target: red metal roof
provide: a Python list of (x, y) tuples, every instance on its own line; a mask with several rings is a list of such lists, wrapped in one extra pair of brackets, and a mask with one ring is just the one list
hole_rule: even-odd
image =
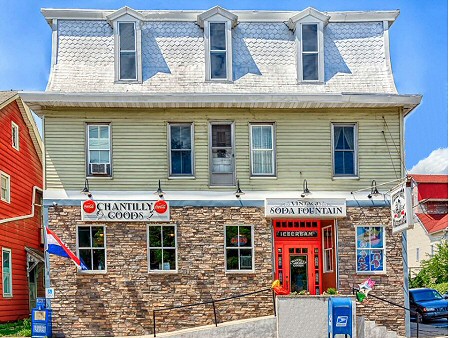
[(408, 176), (412, 177), (417, 183), (448, 183), (448, 175), (436, 175), (412, 174)]
[(432, 214), (416, 213), (417, 216), (429, 234), (432, 234), (443, 230), (447, 228), (448, 228), (448, 214)]

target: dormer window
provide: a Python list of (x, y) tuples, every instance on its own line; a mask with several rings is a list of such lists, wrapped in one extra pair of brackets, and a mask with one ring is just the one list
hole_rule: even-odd
[(135, 22), (118, 22), (119, 32), (119, 80), (137, 80), (136, 43), (136, 37)]
[(298, 82), (324, 82), (324, 43), (323, 30), (330, 17), (310, 7), (290, 18), (289, 22), (289, 26), (295, 33), (297, 48), (297, 72)]
[(115, 81), (125, 83), (142, 83), (142, 68), (141, 33), (141, 24), (144, 19), (142, 14), (128, 7), (124, 7), (107, 16), (107, 20), (114, 29), (115, 47)]
[(227, 79), (227, 57), (229, 57), (227, 54), (227, 22), (210, 22), (209, 25), (209, 47), (210, 79)]
[(301, 41), (301, 51), (302, 81), (319, 81), (319, 54), (318, 31), (318, 24), (302, 24)]
[(232, 29), (237, 23), (237, 16), (226, 10), (217, 6), (197, 16), (197, 21), (200, 26), (204, 28), (205, 44), (205, 68), (206, 80), (211, 81), (232, 81)]

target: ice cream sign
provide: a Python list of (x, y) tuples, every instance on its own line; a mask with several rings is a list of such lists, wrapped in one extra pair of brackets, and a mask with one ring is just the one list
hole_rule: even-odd
[(151, 222), (170, 221), (170, 210), (168, 202), (163, 200), (155, 201), (95, 201), (91, 199), (81, 202), (81, 217), (83, 221), (109, 221), (113, 222), (117, 221), (124, 222)]

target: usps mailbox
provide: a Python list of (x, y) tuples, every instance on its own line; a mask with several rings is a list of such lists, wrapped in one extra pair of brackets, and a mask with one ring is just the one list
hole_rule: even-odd
[(36, 304), (36, 308), (32, 308), (32, 337), (52, 337), (52, 310), (46, 308), (46, 298), (37, 298)]
[(337, 335), (342, 335), (352, 337), (356, 337), (356, 328), (354, 327), (355, 323), (355, 310), (353, 306), (352, 298), (334, 297), (330, 297), (328, 301), (328, 337), (334, 338)]

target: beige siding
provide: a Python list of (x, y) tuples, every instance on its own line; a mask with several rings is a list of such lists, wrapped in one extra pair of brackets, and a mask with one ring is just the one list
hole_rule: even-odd
[[(45, 115), (46, 169), (47, 188), (64, 188), (68, 190), (82, 190), (85, 177), (85, 122), (110, 122), (112, 127), (113, 163), (113, 178), (96, 178), (89, 181), (93, 190), (154, 190), (158, 180), (161, 179), (165, 190), (190, 190), (209, 189), (208, 136), (208, 121), (235, 121), (235, 132), (237, 177), (245, 190), (300, 190), (304, 178), (308, 180), (309, 190), (342, 190), (346, 191), (369, 186), (371, 181), (384, 182), (398, 178), (401, 172), (400, 149), (400, 111), (395, 109), (313, 110), (283, 110), (223, 109), (117, 110), (81, 110), (48, 111)], [(168, 179), (167, 122), (194, 122), (195, 138), (195, 179)], [(356, 122), (358, 126), (358, 151), (359, 179), (332, 179), (331, 132), (331, 122)], [(250, 178), (249, 122), (274, 122), (276, 126), (277, 179)]]

